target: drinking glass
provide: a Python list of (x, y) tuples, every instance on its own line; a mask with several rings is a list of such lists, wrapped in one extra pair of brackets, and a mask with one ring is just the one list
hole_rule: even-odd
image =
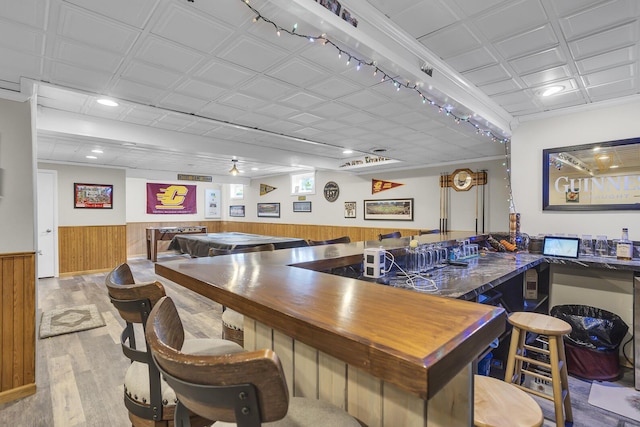
[(598, 235), (596, 238), (595, 247), (594, 251), (596, 256), (603, 257), (608, 255), (608, 243), (607, 236), (603, 235)]

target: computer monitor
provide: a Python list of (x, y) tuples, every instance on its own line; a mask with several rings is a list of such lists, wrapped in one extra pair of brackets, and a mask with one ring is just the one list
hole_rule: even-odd
[(580, 243), (581, 239), (577, 237), (546, 236), (545, 236), (543, 244), (543, 255), (548, 256), (567, 258), (578, 258), (580, 251)]

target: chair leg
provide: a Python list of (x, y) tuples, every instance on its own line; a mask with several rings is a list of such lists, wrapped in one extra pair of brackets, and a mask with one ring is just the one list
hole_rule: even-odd
[(569, 389), (568, 370), (566, 361), (566, 357), (564, 345), (563, 337), (559, 337), (559, 341), (558, 343), (560, 359), (562, 361), (561, 374), (562, 387), (566, 390), (566, 395), (564, 399), (565, 417), (568, 422), (573, 422), (572, 409), (571, 405), (571, 401)]
[(504, 380), (509, 383), (514, 383), (515, 356), (518, 350), (519, 346), (520, 338), (519, 340), (520, 332), (519, 328), (514, 327), (512, 330), (511, 340), (508, 355), (507, 363), (505, 372), (505, 376)]
[(563, 388), (565, 384), (561, 377), (561, 372), (559, 356), (559, 352), (557, 336), (548, 336), (549, 345), (551, 372), (554, 407), (555, 411), (556, 425), (563, 427), (565, 424), (565, 419), (563, 411)]
[(190, 413), (188, 409), (182, 404), (178, 401), (176, 405), (175, 412), (174, 423), (174, 427), (191, 427), (190, 417)]

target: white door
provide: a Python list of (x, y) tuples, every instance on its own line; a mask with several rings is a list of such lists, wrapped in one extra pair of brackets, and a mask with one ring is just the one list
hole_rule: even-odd
[(37, 227), (38, 243), (38, 254), (37, 263), (38, 277), (40, 278), (56, 276), (57, 252), (57, 175), (55, 171), (49, 171), (39, 170), (37, 184), (37, 213), (38, 223)]

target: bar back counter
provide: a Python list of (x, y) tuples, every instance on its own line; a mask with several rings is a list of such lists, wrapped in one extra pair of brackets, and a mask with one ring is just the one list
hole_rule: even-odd
[[(440, 281), (440, 291), (450, 298), (415, 291), (326, 273), (330, 270), (361, 263), (365, 247), (382, 247), (391, 250), (409, 243), (399, 239), (287, 249), (278, 251), (173, 261), (156, 264), (157, 274), (245, 315), (245, 345), (247, 349), (272, 348), (282, 360), (291, 395), (320, 398), (343, 408), (369, 426), (469, 426), (473, 424), (473, 386), (472, 363), (493, 341), (505, 332), (506, 315), (504, 308), (470, 302), (479, 292), (501, 284), (544, 261), (541, 256), (528, 254), (491, 254), (478, 258), (476, 264), (456, 273), (452, 265)], [(440, 236), (421, 236), (425, 241), (466, 237), (457, 235)]]

